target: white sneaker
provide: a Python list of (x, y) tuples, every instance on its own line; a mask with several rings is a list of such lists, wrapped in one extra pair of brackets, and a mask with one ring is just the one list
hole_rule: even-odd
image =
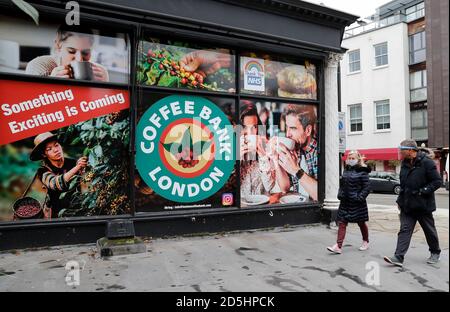
[(360, 252), (361, 251), (365, 251), (369, 249), (369, 242), (363, 241), (362, 245), (359, 247)]
[(336, 254), (340, 254), (342, 253), (342, 249), (338, 247), (338, 245), (336, 244), (331, 247), (327, 247), (327, 250), (331, 252)]

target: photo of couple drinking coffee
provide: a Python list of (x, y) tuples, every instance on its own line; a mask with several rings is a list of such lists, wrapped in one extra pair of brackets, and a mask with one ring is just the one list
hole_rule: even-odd
[(270, 102), (256, 102), (244, 100), (240, 105), (240, 117), (241, 131), (239, 135), (240, 149), (240, 161), (241, 203), (242, 207), (272, 204), (296, 204), (311, 201), (317, 201), (318, 191), (317, 183), (318, 177), (318, 134), (316, 122), (317, 118), (317, 111), (314, 105), (289, 104)]

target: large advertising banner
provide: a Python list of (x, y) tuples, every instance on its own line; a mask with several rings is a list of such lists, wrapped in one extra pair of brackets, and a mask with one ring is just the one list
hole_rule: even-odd
[(261, 101), (241, 100), (240, 106), (239, 119), (241, 130), (239, 137), (240, 165), (240, 183), (241, 207), (251, 207), (266, 205), (299, 204), (318, 201), (318, 147), (317, 110), (315, 105), (308, 105)]
[(143, 212), (163, 210), (236, 206), (236, 184), (234, 140), (235, 123), (234, 118), (234, 100), (226, 100), (218, 98), (210, 98), (198, 96), (174, 95), (169, 96), (146, 93), (143, 97), (143, 103), (138, 108), (139, 119), (136, 130), (136, 212)]
[(164, 41), (156, 38), (148, 38), (148, 41), (141, 41), (138, 52), (139, 58), (137, 66), (137, 81), (141, 84), (151, 86), (168, 87), (186, 89), (198, 89), (202, 90), (235, 93), (236, 89), (235, 56), (231, 50), (222, 48), (206, 48), (195, 44), (184, 42), (168, 40)]
[(128, 198), (129, 166), (129, 111), (130, 103), (128, 91), (119, 89), (98, 88), (41, 83), (0, 80), (0, 164), (0, 220), (5, 221), (11, 220), (45, 218), (49, 219), (74, 216), (113, 215), (131, 212)]
[(316, 66), (312, 63), (306, 60), (303, 62), (282, 58), (277, 58), (269, 55), (252, 53), (245, 53), (240, 58), (240, 65), (241, 93), (262, 95), (276, 97), (301, 99), (312, 100), (317, 100), (317, 89)]
[(81, 26), (69, 26), (64, 23), (59, 25), (53, 21), (41, 19), (38, 27), (29, 19), (21, 19), (0, 14), (0, 72), (15, 74), (20, 74), (63, 79), (93, 81), (98, 82), (129, 83), (129, 41), (126, 34), (103, 29), (97, 29)]

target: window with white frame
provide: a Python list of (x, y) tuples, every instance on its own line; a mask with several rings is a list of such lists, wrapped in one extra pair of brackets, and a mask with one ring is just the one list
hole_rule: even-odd
[(349, 116), (350, 132), (359, 132), (363, 130), (362, 115), (362, 106), (363, 105), (359, 104), (348, 105), (349, 112)]
[(425, 16), (425, 7), (424, 2), (422, 2), (410, 7), (405, 10), (406, 20), (408, 23), (412, 21), (420, 18), (424, 16)]
[(426, 60), (426, 40), (425, 31), (420, 31), (422, 32), (419, 32), (409, 36), (409, 48), (410, 60), (410, 64), (414, 64), (422, 62)]
[(383, 42), (385, 43), (382, 43), (374, 45), (375, 55), (375, 66), (377, 67), (385, 65), (389, 64), (388, 63), (388, 46), (387, 42)]
[(422, 71), (418, 71), (410, 73), (410, 102), (426, 101), (427, 97), (427, 74), (426, 70), (420, 70)]
[(411, 138), (417, 141), (424, 141), (428, 139), (428, 122), (427, 109), (425, 108), (426, 109), (412, 110), (411, 113)]
[(349, 66), (349, 71), (350, 73), (360, 71), (361, 67), (360, 60), (360, 49), (348, 52)]
[(390, 129), (390, 105), (389, 100), (382, 100), (384, 101), (379, 101), (375, 102), (376, 120), (376, 128), (377, 130), (381, 130)]

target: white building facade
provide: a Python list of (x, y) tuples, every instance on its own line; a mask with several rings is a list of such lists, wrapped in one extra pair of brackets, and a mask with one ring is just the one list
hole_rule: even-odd
[(399, 165), (397, 148), (402, 140), (411, 137), (410, 111), (409, 104), (410, 91), (409, 82), (410, 77), (408, 65), (409, 54), (408, 33), (408, 25), (401, 19), (392, 19), (390, 25), (373, 29), (345, 38), (342, 44), (347, 50), (341, 62), (341, 111), (345, 112), (346, 118), (346, 146), (347, 152), (355, 149), (360, 151), (375, 171), (399, 171)]

